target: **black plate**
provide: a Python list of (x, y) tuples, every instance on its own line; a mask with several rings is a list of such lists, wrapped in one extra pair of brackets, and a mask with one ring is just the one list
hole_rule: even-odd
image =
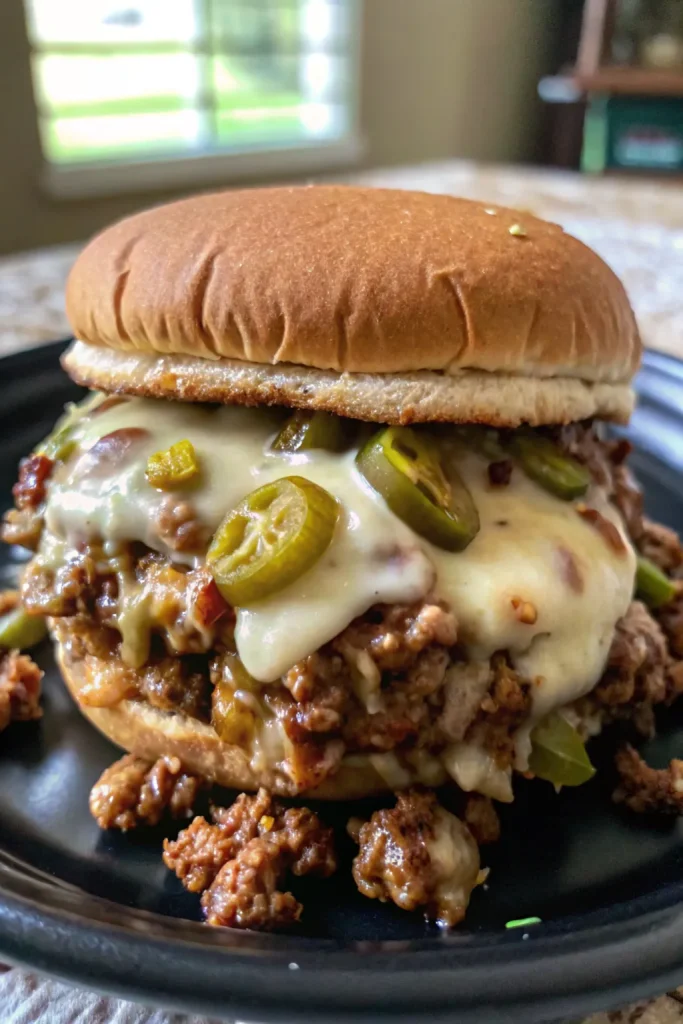
[[(38, 655), (45, 672), (45, 718), (39, 723), (14, 727), (2, 736), (0, 751), (0, 956), (92, 986), (175, 1007), (260, 1020), (432, 1020), (531, 1022), (579, 1014), (664, 990), (683, 979), (683, 836), (680, 822), (662, 825), (631, 816), (612, 805), (611, 740), (606, 736), (593, 753), (604, 769), (590, 785), (555, 796), (549, 785), (521, 785), (515, 805), (503, 810), (503, 842), (483, 855), (492, 870), (488, 890), (475, 893), (466, 929), (441, 937), (419, 918), (359, 896), (346, 870), (332, 883), (305, 882), (296, 888), (306, 907), (301, 932), (294, 936), (268, 936), (207, 928), (198, 923), (197, 903), (161, 865), (161, 832), (124, 835), (100, 833), (87, 812), (88, 791), (99, 774), (117, 755), (115, 749), (83, 720), (66, 694), (47, 646)], [(646, 489), (649, 512), (662, 521), (683, 529), (683, 363), (650, 354), (640, 378), (641, 405), (629, 433), (638, 447), (633, 462)], [(64, 404), (81, 394), (59, 369), (60, 344), (5, 358), (0, 363), (0, 491), (7, 506), (19, 457), (49, 430)], [(656, 764), (683, 750), (683, 713), (668, 712), (648, 753)], [(507, 919), (539, 915), (544, 922), (526, 930), (504, 930)], [(16, 570), (16, 552), (2, 550), (0, 572), (7, 582)], [(322, 813), (342, 827), (350, 808), (326, 806)]]

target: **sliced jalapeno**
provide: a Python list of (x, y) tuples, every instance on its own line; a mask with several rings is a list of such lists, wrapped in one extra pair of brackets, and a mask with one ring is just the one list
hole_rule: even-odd
[(200, 469), (198, 459), (193, 445), (189, 440), (184, 439), (172, 445), (168, 449), (154, 453), (148, 457), (145, 474), (149, 483), (154, 487), (165, 490), (172, 490), (188, 483), (198, 475)]
[(305, 573), (320, 558), (331, 542), (340, 509), (335, 498), (317, 484), (298, 476), (290, 476), (264, 485), (247, 496), (226, 517), (216, 532), (207, 554), (207, 562), (217, 585), (226, 600), (235, 607), (249, 606), (284, 588)]
[(350, 422), (327, 412), (304, 410), (298, 410), (289, 418), (272, 443), (271, 450), (286, 453), (317, 449), (323, 449), (336, 452), (344, 450), (349, 443), (351, 432)]
[(650, 560), (642, 556), (638, 556), (636, 578), (636, 595), (652, 608), (656, 608), (666, 604), (674, 598), (678, 591), (675, 583), (671, 580)]
[(537, 776), (558, 786), (578, 786), (590, 780), (595, 773), (595, 769), (590, 762), (584, 744), (575, 728), (560, 713), (552, 713), (536, 725), (531, 734), (532, 750), (529, 760), (529, 768)]
[(435, 445), (431, 439), (405, 427), (389, 427), (374, 435), (359, 452), (356, 458), (357, 467), (368, 482), (384, 499), (391, 510), (416, 532), (437, 546), (450, 551), (461, 551), (473, 540), (479, 529), (479, 517), (470, 493), (459, 475), (453, 470), (446, 476)]
[(572, 500), (585, 494), (590, 483), (590, 475), (587, 469), (577, 461), (563, 452), (548, 438), (532, 433), (519, 432), (514, 434), (510, 442), (512, 452), (519, 460), (526, 474), (550, 493), (564, 500)]
[(502, 461), (509, 457), (508, 453), (502, 445), (499, 432), (493, 428), (471, 425), (463, 425), (455, 428), (456, 434), (468, 447), (493, 461)]
[(0, 618), (0, 647), (11, 649), (28, 649), (40, 643), (47, 636), (47, 628), (45, 620), (42, 616), (36, 616), (28, 615), (23, 608), (18, 607)]

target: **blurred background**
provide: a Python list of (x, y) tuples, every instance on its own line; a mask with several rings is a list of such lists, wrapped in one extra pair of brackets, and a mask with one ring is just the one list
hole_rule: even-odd
[[(522, 206), (559, 221), (597, 247), (638, 293), (633, 299), (660, 348), (683, 336), (678, 297), (683, 294), (683, 0), (0, 0), (0, 131), (3, 159), (0, 169), (0, 347), (18, 332), (37, 340), (65, 332), (60, 289), (76, 248), (45, 248), (83, 241), (102, 226), (139, 208), (205, 188), (331, 178), (445, 191)], [(39, 301), (40, 316), (26, 308), (26, 274)]]
[(514, 161), (537, 157), (541, 116), (536, 93), (539, 76), (552, 68), (563, 6), (552, 0), (289, 0), (24, 0), (4, 0), (0, 41), (0, 91), (6, 99), (0, 112), (12, 158), (2, 171), (1, 246), (4, 252), (81, 236), (149, 200), (138, 193), (155, 191), (157, 200), (208, 184), (300, 176), (347, 166), (381, 166), (455, 156)]

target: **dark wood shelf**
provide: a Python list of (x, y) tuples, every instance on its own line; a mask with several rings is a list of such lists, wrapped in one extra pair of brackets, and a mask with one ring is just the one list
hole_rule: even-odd
[(683, 96), (683, 68), (679, 71), (662, 71), (633, 67), (612, 67), (606, 66), (593, 73), (573, 72), (571, 77), (578, 88), (587, 93), (600, 93), (626, 95)]

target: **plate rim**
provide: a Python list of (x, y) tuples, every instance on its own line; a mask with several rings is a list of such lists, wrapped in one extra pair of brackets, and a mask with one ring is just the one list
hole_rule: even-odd
[(607, 920), (612, 909), (581, 916), (597, 920), (592, 927), (573, 930), (570, 917), (528, 933), (456, 933), (441, 939), (343, 944), (337, 941), (209, 929), (197, 922), (188, 922), (118, 904), (49, 878), (0, 851), (0, 950), (11, 962), (117, 995), (193, 1012), (255, 1016), (262, 1021), (376, 1021), (380, 1014), (405, 1022), (420, 1013), (435, 1021), (480, 1021), (483, 992), (488, 1019), (540, 1021), (627, 1003), (675, 986), (679, 980), (683, 945), (683, 897), (671, 906), (662, 892), (660, 907), (639, 913), (637, 909), (653, 902), (651, 893), (622, 905), (618, 920)]

